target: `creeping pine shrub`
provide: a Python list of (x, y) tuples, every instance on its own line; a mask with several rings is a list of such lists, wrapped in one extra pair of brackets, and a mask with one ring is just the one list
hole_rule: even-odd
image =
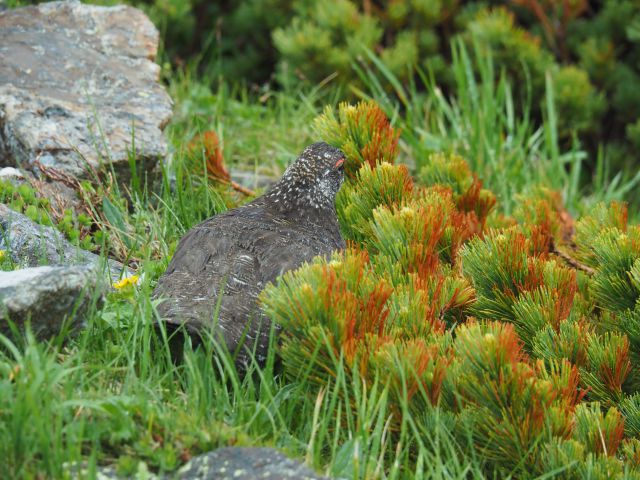
[(477, 292), (477, 300), (473, 306), (473, 313), (480, 318), (497, 319), (513, 323), (520, 337), (527, 347), (531, 347), (533, 339), (537, 332), (548, 325), (558, 328), (560, 323), (568, 318), (577, 289), (576, 272), (559, 264), (554, 260), (545, 260), (540, 256), (536, 255), (531, 240), (512, 227), (502, 232), (490, 231), (483, 239), (476, 237), (469, 242), (462, 253), (463, 270), (471, 277)]
[(391, 207), (398, 204), (405, 198), (411, 198), (414, 187), (413, 181), (407, 168), (403, 165), (397, 166), (384, 162), (377, 167), (364, 164), (357, 172), (354, 180), (343, 185), (336, 199), (336, 206), (343, 234), (347, 239), (361, 242), (370, 236), (371, 230), (370, 222), (373, 218), (373, 213), (376, 208), (383, 206)]
[[(266, 313), (283, 328), (281, 354), (285, 376), (322, 388), (338, 381), (339, 371), (351, 377), (347, 385), (385, 386), (391, 406), (390, 436), (400, 435), (408, 414), (426, 436), (435, 411), (447, 418), (460, 451), (483, 459), (486, 474), (524, 478), (555, 472), (563, 478), (640, 478), (640, 443), (636, 437), (640, 428), (640, 344), (640, 228), (628, 225), (624, 204), (601, 205), (574, 223), (557, 194), (541, 188), (519, 198), (513, 219), (499, 215), (494, 194), (486, 190), (461, 157), (454, 154), (433, 154), (426, 159), (415, 183), (406, 167), (397, 162), (396, 143), (378, 143), (377, 138), (394, 138), (395, 132), (385, 121), (370, 121), (375, 104), (362, 103), (353, 107), (342, 105), (339, 116), (328, 110), (315, 125), (332, 125), (328, 141), (347, 150), (352, 172), (338, 198), (337, 211), (349, 248), (328, 258), (319, 258), (267, 286), (261, 297)], [(383, 148), (374, 158), (364, 153)], [(349, 420), (337, 414), (336, 425)]]
[(505, 468), (516, 469), (523, 461), (529, 464), (535, 464), (539, 449), (545, 441), (553, 437), (566, 438), (570, 435), (574, 410), (581, 397), (577, 390), (578, 374), (576, 367), (565, 361), (547, 367), (542, 362), (529, 362), (522, 348), (522, 344), (512, 325), (500, 322), (489, 322), (477, 323), (472, 321), (458, 329), (454, 344), (455, 360), (460, 363), (454, 386), (462, 407), (459, 413), (459, 429), (471, 431), (474, 445), (484, 457)]
[(375, 102), (362, 102), (354, 106), (344, 102), (338, 105), (337, 117), (333, 107), (327, 106), (323, 114), (315, 119), (314, 128), (319, 136), (332, 145), (341, 149), (347, 156), (345, 171), (347, 177), (353, 179), (360, 166), (365, 163), (374, 168), (379, 162), (394, 163), (398, 153), (398, 142), (400, 133), (391, 126), (385, 114)]

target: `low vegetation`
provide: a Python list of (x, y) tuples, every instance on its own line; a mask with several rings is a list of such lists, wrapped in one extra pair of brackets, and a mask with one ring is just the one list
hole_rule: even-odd
[[(82, 212), (57, 212), (33, 188), (0, 183), (0, 200), (39, 223), (55, 226), (77, 244), (135, 267), (138, 279), (117, 283), (102, 305), (97, 300), (77, 337), (38, 341), (30, 334), (0, 338), (0, 455), (9, 478), (63, 478), (82, 463), (91, 477), (102, 464), (114, 464), (123, 476), (172, 471), (193, 456), (221, 445), (273, 445), (328, 475), (349, 478), (567, 478), (640, 478), (640, 233), (637, 204), (625, 204), (640, 177), (612, 170), (608, 159), (564, 140), (555, 97), (562, 94), (553, 80), (543, 79), (544, 102), (538, 124), (531, 104), (518, 100), (504, 68), (463, 42), (452, 43), (449, 89), (425, 74), (421, 91), (371, 53), (369, 65), (356, 71), (360, 83), (352, 90), (361, 100), (341, 104), (334, 88), (294, 85), (254, 92), (196, 73), (194, 69), (164, 70), (176, 115), (167, 129), (173, 151), (155, 186), (135, 177), (124, 186), (112, 172), (100, 172), (80, 185)], [(347, 180), (337, 199), (337, 212), (349, 249), (286, 274), (261, 294), (265, 311), (284, 328), (264, 368), (253, 365), (242, 379), (235, 371), (232, 358), (211, 340), (194, 350), (187, 342), (182, 362), (172, 360), (166, 336), (153, 329), (157, 316), (150, 294), (182, 235), (200, 220), (242, 203), (262, 191), (258, 181), (239, 190), (231, 183), (239, 169), (276, 178), (304, 146), (320, 138), (347, 153)], [(0, 253), (2, 269), (16, 267)]]

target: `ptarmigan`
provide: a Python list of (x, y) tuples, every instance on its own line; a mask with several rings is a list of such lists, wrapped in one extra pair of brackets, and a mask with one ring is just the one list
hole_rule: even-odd
[(335, 198), (344, 178), (343, 167), (345, 156), (340, 150), (320, 141), (305, 148), (296, 161), (287, 168), (282, 178), (264, 195), (243, 206), (212, 217), (194, 227), (182, 238), (166, 271), (159, 280), (152, 297), (161, 299), (158, 308), (160, 316), (172, 327), (182, 325), (196, 338), (206, 329), (211, 329), (214, 336), (225, 342), (229, 351), (236, 354), (236, 365), (242, 369), (249, 363), (252, 351), (260, 364), (266, 359), (271, 321), (260, 311), (257, 300), (262, 289), (285, 272), (296, 268), (318, 255), (326, 255), (346, 245), (340, 233), (335, 207)]

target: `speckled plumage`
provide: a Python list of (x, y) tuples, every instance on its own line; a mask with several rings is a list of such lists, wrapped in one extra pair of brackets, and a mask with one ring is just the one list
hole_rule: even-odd
[(283, 176), (266, 194), (243, 206), (212, 217), (194, 227), (182, 238), (166, 271), (159, 280), (152, 297), (162, 299), (158, 307), (161, 317), (171, 326), (185, 325), (190, 333), (197, 334), (210, 327), (224, 341), (231, 352), (238, 350), (237, 363), (241, 368), (251, 359), (246, 350), (255, 348), (256, 357), (261, 363), (266, 357), (270, 324), (268, 318), (260, 312), (257, 302), (258, 295), (267, 283), (274, 281), (283, 273), (300, 265), (318, 255), (325, 255), (346, 245), (341, 236), (335, 210), (335, 197), (343, 180), (342, 162), (344, 155), (340, 150), (321, 142), (308, 146), (296, 161), (288, 167)]

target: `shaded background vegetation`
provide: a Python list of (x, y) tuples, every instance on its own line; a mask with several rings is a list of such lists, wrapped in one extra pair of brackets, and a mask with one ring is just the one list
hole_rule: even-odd
[(640, 142), (640, 5), (632, 0), (591, 1), (583, 0), (442, 1), (422, 0), (342, 0), (332, 1), (260, 0), (209, 2), (202, 0), (134, 0), (134, 4), (146, 10), (163, 32), (165, 56), (176, 68), (193, 61), (212, 77), (248, 84), (258, 91), (267, 84), (279, 86), (300, 82), (314, 85), (324, 82), (339, 88), (341, 98), (353, 98), (362, 84), (357, 67), (376, 68), (368, 53), (373, 51), (385, 68), (403, 83), (416, 82), (420, 91), (425, 91), (419, 73), (427, 75), (448, 93), (456, 93), (456, 85), (451, 68), (451, 41), (458, 38), (468, 46), (477, 46), (483, 55), (492, 55), (498, 69), (506, 73), (514, 89), (517, 109), (529, 108), (537, 122), (543, 119), (547, 82), (554, 88), (560, 139), (566, 147), (578, 143), (589, 152), (588, 173), (592, 173), (600, 150), (614, 169), (637, 170)]
[[(145, 10), (162, 32), (165, 59), (174, 70), (196, 64), (200, 73), (212, 80), (242, 84), (258, 95), (270, 88), (286, 88), (293, 84), (326, 84), (337, 89), (339, 99), (353, 99), (363, 86), (362, 69), (379, 69), (371, 59), (372, 52), (385, 69), (405, 85), (415, 81), (418, 91), (429, 93), (423, 80), (426, 75), (448, 94), (458, 93), (451, 69), (451, 42), (456, 40), (478, 48), (482, 55), (492, 55), (498, 70), (506, 74), (513, 88), (516, 109), (528, 111), (539, 124), (544, 119), (548, 88), (553, 87), (560, 142), (566, 148), (579, 147), (588, 153), (582, 180), (588, 183), (600, 156), (612, 170), (633, 173), (638, 169), (640, 140), (640, 5), (635, 0), (494, 0), (465, 2), (458, 0), (261, 0), (232, 1), (179, 0), (131, 0), (127, 2)], [(30, 3), (19, 0), (9, 0), (10, 5)], [(92, 2), (114, 4), (112, 0)]]

